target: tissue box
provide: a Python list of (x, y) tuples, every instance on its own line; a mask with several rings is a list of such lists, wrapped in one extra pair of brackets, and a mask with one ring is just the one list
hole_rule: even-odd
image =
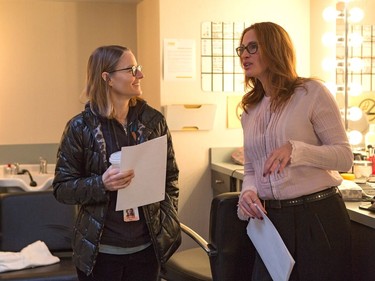
[(360, 201), (362, 198), (362, 188), (357, 184), (353, 181), (347, 180), (344, 179), (341, 184), (342, 185), (338, 186), (343, 198), (343, 200), (348, 201)]

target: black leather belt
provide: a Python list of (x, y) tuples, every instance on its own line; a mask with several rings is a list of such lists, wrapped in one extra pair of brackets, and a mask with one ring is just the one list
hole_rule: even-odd
[(337, 187), (331, 187), (331, 188), (318, 192), (308, 195), (302, 196), (297, 198), (284, 200), (266, 200), (264, 201), (266, 209), (267, 208), (280, 208), (294, 206), (321, 200), (328, 198), (338, 193)]

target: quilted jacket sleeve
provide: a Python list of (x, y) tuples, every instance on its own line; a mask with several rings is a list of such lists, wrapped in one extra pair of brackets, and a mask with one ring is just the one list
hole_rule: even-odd
[(93, 204), (101, 202), (103, 203), (108, 200), (102, 179), (102, 175), (105, 170), (105, 164), (101, 161), (102, 157), (98, 157), (100, 153), (97, 143), (94, 140), (94, 136), (89, 131), (90, 129), (84, 124), (82, 115), (78, 115), (70, 121), (69, 121), (64, 130), (58, 151), (55, 175), (53, 186), (55, 196), (58, 201), (67, 204), (78, 204), (82, 205)]

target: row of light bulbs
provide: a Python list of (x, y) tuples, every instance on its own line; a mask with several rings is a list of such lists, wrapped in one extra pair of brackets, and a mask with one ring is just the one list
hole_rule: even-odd
[[(334, 47), (338, 45), (344, 45), (345, 41), (345, 34), (339, 35), (333, 32), (326, 32), (322, 38), (323, 45), (330, 47)], [(323, 18), (328, 22), (336, 21), (337, 19), (341, 19), (345, 20), (345, 16), (343, 12), (337, 10), (333, 7), (326, 7), (323, 12)], [(322, 66), (325, 71), (331, 71), (337, 68), (344, 68), (344, 60), (338, 60), (331, 58), (327, 58), (322, 61)], [(362, 20), (364, 16), (364, 12), (360, 8), (356, 8), (356, 7), (349, 10), (347, 19), (349, 23), (354, 23), (358, 22)], [(348, 59), (348, 69), (352, 72), (360, 72), (364, 68), (364, 64), (360, 58), (353, 57)], [(362, 35), (357, 32), (349, 33), (347, 43), (349, 47), (358, 47), (362, 45), (363, 41)], [(344, 2), (350, 2), (348, 1), (341, 1)]]
[[(336, 8), (332, 7), (328, 7), (324, 9), (323, 14), (323, 18), (328, 22), (336, 21), (336, 20), (341, 18), (344, 19), (345, 14), (341, 11), (336, 10)], [(364, 13), (362, 9), (355, 7), (348, 11), (348, 20), (350, 23), (354, 23), (359, 22), (364, 18)], [(341, 1), (344, 2), (350, 2), (348, 1)]]
[[(338, 68), (345, 68), (344, 59), (339, 60), (330, 58), (325, 58), (322, 63), (322, 66), (324, 70), (329, 71), (334, 70)], [(359, 58), (352, 57), (354, 58), (348, 58), (348, 67), (349, 71), (354, 72), (361, 72), (361, 70), (363, 70), (365, 65), (363, 61)]]
[[(355, 32), (346, 34), (347, 38), (345, 43), (345, 34), (340, 35), (332, 32), (328, 32), (323, 35), (322, 40), (323, 45), (330, 47), (343, 46), (347, 43), (347, 47), (358, 47), (362, 45), (363, 41), (361, 34)], [(323, 59), (322, 66), (325, 71), (334, 71), (337, 69), (343, 69), (341, 71), (360, 72), (364, 69), (364, 64), (360, 58), (351, 58), (342, 59), (330, 58)], [(364, 12), (359, 8), (353, 8), (346, 11), (348, 15), (345, 15), (344, 11), (340, 11), (333, 7), (327, 7), (323, 12), (323, 17), (325, 21), (330, 22), (340, 20), (347, 21), (350, 23), (356, 23), (362, 20), (364, 16)], [(340, 92), (352, 96), (359, 96), (362, 92), (362, 86), (357, 83), (347, 83), (346, 90), (344, 85), (338, 85), (332, 82), (327, 82), (327, 86), (332, 93), (335, 94)], [(358, 107), (351, 107), (346, 109), (341, 110), (342, 117), (350, 122), (359, 122), (363, 121), (367, 122), (367, 116), (364, 116), (363, 111)], [(349, 141), (353, 145), (357, 145), (361, 143), (363, 139), (363, 136), (361, 132), (357, 130), (347, 130)]]
[[(348, 84), (348, 94), (351, 96), (359, 96), (362, 92), (362, 85), (359, 83), (354, 82)], [(331, 82), (326, 82), (325, 84), (332, 94), (336, 95), (338, 93), (343, 93), (344, 91), (344, 85), (339, 85), (335, 83)]]
[[(335, 46), (339, 44), (343, 45), (345, 39), (343, 35), (336, 35), (335, 33), (331, 32), (327, 32), (322, 36), (322, 41), (325, 46), (330, 47)], [(348, 35), (348, 45), (351, 47), (358, 47), (362, 45), (363, 41), (363, 37), (358, 32), (354, 32)]]

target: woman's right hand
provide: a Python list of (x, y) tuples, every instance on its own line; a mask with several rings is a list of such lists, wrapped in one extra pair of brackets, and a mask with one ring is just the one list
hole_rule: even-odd
[(111, 165), (104, 173), (102, 176), (102, 179), (106, 190), (110, 191), (114, 191), (125, 188), (129, 185), (134, 176), (134, 171), (132, 170), (125, 171), (121, 172), (119, 168), (115, 168)]
[(242, 194), (239, 200), (239, 207), (243, 214), (247, 217), (255, 219), (255, 218), (263, 220), (263, 216), (261, 212), (259, 211), (258, 206), (265, 214), (267, 213), (262, 204), (260, 200), (255, 192), (251, 190), (247, 190)]

